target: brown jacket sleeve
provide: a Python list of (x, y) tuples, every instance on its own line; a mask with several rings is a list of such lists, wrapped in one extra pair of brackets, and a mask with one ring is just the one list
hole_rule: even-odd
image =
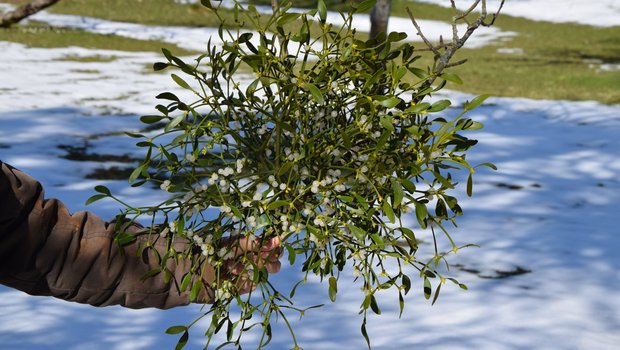
[[(34, 295), (52, 296), (71, 301), (99, 306), (120, 305), (132, 308), (152, 307), (165, 309), (189, 303), (188, 292), (180, 293), (176, 284), (189, 269), (189, 261), (178, 266), (169, 266), (175, 278), (167, 284), (161, 273), (142, 282), (141, 277), (152, 268), (157, 266), (152, 256), (137, 256), (138, 247), (148, 239), (148, 234), (137, 234), (135, 242), (123, 248), (124, 255), (113, 239), (114, 226), (87, 212), (79, 212), (71, 215), (62, 203), (55, 199), (45, 200), (42, 185), (26, 174), (0, 161), (0, 283)], [(165, 240), (161, 239), (153, 243), (162, 256), (166, 249)], [(130, 230), (137, 233), (141, 228), (134, 226)]]

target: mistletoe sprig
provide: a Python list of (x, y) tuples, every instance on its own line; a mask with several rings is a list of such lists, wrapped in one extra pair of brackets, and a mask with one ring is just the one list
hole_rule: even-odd
[[(408, 35), (394, 32), (367, 41), (351, 27), (353, 13), (368, 10), (374, 2), (368, 0), (351, 9), (342, 28), (326, 24), (326, 6), (320, 0), (318, 9), (304, 13), (290, 13), (285, 6), (269, 16), (235, 3), (233, 23), (223, 23), (219, 30), (219, 42), (210, 39), (206, 52), (190, 64), (164, 49), (165, 62), (155, 63), (155, 70), (174, 68), (184, 75), (171, 74), (174, 81), (197, 97), (189, 104), (170, 92), (159, 94), (158, 114), (141, 117), (143, 122), (164, 127), (144, 136), (138, 146), (146, 148), (146, 158), (129, 178), (135, 185), (154, 184), (170, 194), (170, 199), (155, 206), (140, 208), (128, 206), (126, 215), (134, 218), (147, 214), (164, 219), (155, 238), (169, 241), (170, 252), (160, 258), (160, 268), (152, 273), (172, 274), (167, 269), (169, 259), (189, 258), (193, 268), (179, 283), (181, 291), (190, 290), (193, 300), (205, 289), (213, 294), (213, 302), (202, 317), (211, 316), (207, 339), (224, 330), (229, 343), (240, 346), (242, 334), (256, 325), (263, 328), (262, 348), (271, 338), (270, 319), (275, 313), (288, 324), (286, 310), (298, 310), (293, 303), (295, 289), (283, 295), (270, 283), (266, 271), (250, 257), (242, 256), (237, 259), (257, 289), (245, 297), (236, 293), (239, 282), (227, 277), (224, 268), (235, 252), (220, 242), (243, 237), (260, 241), (279, 236), (291, 266), (300, 260), (304, 282), (310, 273), (326, 280), (329, 298), (336, 301), (339, 277), (347, 265), (365, 293), (361, 304), (363, 336), (369, 341), (365, 326), (367, 310), (380, 314), (377, 291), (397, 288), (402, 315), (405, 295), (415, 286), (411, 279), (418, 276), (424, 296), (435, 301), (444, 282), (450, 281), (467, 288), (454, 279), (442, 276), (437, 269), (448, 253), (462, 249), (453, 241), (446, 224), (453, 224), (462, 211), (453, 192), (457, 185), (452, 173), (468, 172), (467, 193), (471, 196), (473, 167), (466, 159), (466, 152), (477, 142), (462, 135), (467, 131), (480, 129), (483, 125), (463, 115), (483, 102), (487, 96), (480, 96), (466, 103), (460, 116), (447, 120), (443, 113), (451, 104), (449, 100), (425, 101), (455, 75), (417, 67), (419, 56), (414, 45), (403, 41)], [(422, 261), (416, 255), (421, 240), (434, 241), (435, 255)], [(206, 265), (213, 269), (216, 277), (210, 284), (192, 277), (201, 274)], [(187, 342), (188, 326), (171, 327), (168, 333), (182, 333), (179, 347)], [(444, 237), (451, 244), (451, 252), (441, 252), (436, 242)], [(185, 251), (175, 251), (173, 241), (181, 239), (190, 243)], [(402, 220), (410, 212), (417, 220), (418, 227), (408, 227)], [(217, 16), (220, 12), (207, 1), (203, 1)], [(289, 327), (295, 348), (299, 348), (293, 330)], [(239, 305), (236, 317), (231, 306)], [(249, 26), (255, 29), (251, 33), (242, 28)]]

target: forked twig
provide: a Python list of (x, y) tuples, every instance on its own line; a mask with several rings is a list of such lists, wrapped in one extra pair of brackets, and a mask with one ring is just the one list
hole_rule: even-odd
[[(437, 77), (441, 76), (442, 72), (447, 68), (463, 64), (467, 60), (463, 60), (452, 63), (450, 61), (454, 55), (466, 42), (473, 33), (481, 26), (488, 27), (493, 25), (504, 4), (505, 0), (502, 0), (497, 11), (492, 14), (489, 23), (486, 22), (489, 16), (487, 12), (486, 0), (475, 0), (469, 8), (463, 12), (458, 11), (454, 0), (450, 0), (452, 9), (458, 14), (452, 17), (452, 41), (444, 44), (442, 36), (438, 45), (431, 43), (422, 31), (417, 21), (410, 8), (408, 6), (406, 9), (414, 27), (424, 43), (435, 55), (436, 64), (430, 77), (421, 85), (420, 90), (424, 90), (432, 85)], [(467, 17), (478, 8), (481, 4), (481, 11), (478, 17), (472, 22), (468, 21)], [(459, 21), (464, 21), (467, 25), (465, 32), (459, 37), (457, 25)]]

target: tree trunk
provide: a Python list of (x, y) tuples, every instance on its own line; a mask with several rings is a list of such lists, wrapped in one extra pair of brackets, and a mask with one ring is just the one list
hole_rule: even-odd
[(274, 15), (275, 14), (279, 8), (279, 1), (277, 0), (271, 0), (271, 4)]
[(0, 27), (8, 27), (20, 21), (25, 18), (42, 10), (54, 4), (60, 0), (35, 0), (14, 10), (1, 15), (0, 20)]
[(370, 15), (371, 25), (370, 38), (374, 38), (381, 33), (388, 33), (388, 25), (391, 8), (391, 0), (378, 0), (375, 5)]

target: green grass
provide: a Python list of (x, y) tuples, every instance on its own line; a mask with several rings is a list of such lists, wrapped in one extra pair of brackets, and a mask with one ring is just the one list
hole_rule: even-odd
[[(620, 71), (597, 72), (597, 64), (591, 67), (592, 59), (605, 63), (620, 63), (620, 27), (602, 28), (576, 24), (564, 24), (535, 21), (500, 14), (495, 25), (504, 31), (518, 32), (517, 36), (508, 41), (479, 49), (463, 49), (455, 59), (468, 58), (468, 63), (453, 69), (466, 83), (460, 86), (450, 85), (451, 88), (474, 93), (489, 93), (502, 96), (519, 96), (533, 98), (583, 100), (596, 100), (606, 103), (620, 103)], [(396, 0), (393, 6), (394, 13), (404, 13), (405, 6), (409, 5), (419, 17), (429, 19), (448, 20), (452, 15), (451, 10), (437, 6), (425, 4), (412, 4), (408, 1)], [(524, 54), (508, 54), (498, 53), (498, 48), (520, 48)]]
[[(79, 15), (100, 18), (109, 20), (154, 25), (172, 25), (201, 27), (218, 25), (217, 17), (200, 5), (184, 5), (178, 4), (171, 0), (108, 0), (104, 2), (97, 0), (64, 0), (51, 7), (46, 11), (57, 13)], [(0, 3), (22, 4), (30, 2), (30, 0), (0, 0)]]
[[(503, 31), (510, 31), (518, 33), (516, 37), (493, 46), (476, 49), (463, 49), (454, 60), (468, 58), (468, 63), (451, 69), (466, 82), (462, 85), (449, 84), (449, 88), (472, 93), (488, 93), (501, 96), (517, 96), (544, 99), (597, 100), (606, 103), (620, 103), (620, 71), (598, 72), (596, 62), (620, 64), (620, 27), (603, 28), (574, 24), (562, 24), (534, 21), (501, 14), (495, 25)], [(51, 12), (83, 15), (106, 19), (153, 25), (216, 26), (218, 22), (216, 16), (199, 5), (178, 5), (172, 0), (107, 0), (104, 7), (99, 0), (65, 0), (52, 7)], [(0, 32), (0, 40), (21, 42), (40, 47), (55, 47), (77, 45), (87, 47), (134, 51), (159, 51), (160, 46), (166, 46), (179, 55), (190, 53), (174, 46), (155, 41), (149, 42), (62, 29), (62, 33), (51, 30), (30, 33), (27, 27)], [(393, 0), (393, 15), (404, 15), (406, 6), (410, 6), (418, 18), (449, 21), (453, 14), (450, 9), (428, 4), (416, 3), (405, 0)], [(515, 48), (523, 50), (523, 54), (498, 53), (499, 48)], [(295, 1), (295, 6), (313, 6), (314, 0)], [(254, 0), (255, 3), (270, 4), (268, 0)], [(223, 16), (232, 21), (232, 14), (223, 12)], [(335, 7), (342, 0), (330, 0)], [(425, 65), (430, 64), (430, 58), (420, 62)], [(14, 3), (20, 0), (0, 1)]]
[(0, 41), (5, 41), (25, 44), (30, 47), (45, 48), (57, 48), (73, 46), (77, 46), (92, 49), (112, 50), (134, 52), (161, 52), (161, 48), (165, 47), (173, 51), (178, 55), (195, 55), (197, 52), (184, 49), (172, 44), (154, 40), (142, 40), (134, 39), (112, 35), (107, 35), (91, 33), (76, 29), (62, 28), (56, 28), (43, 24), (31, 21), (26, 25), (13, 26), (7, 29), (0, 29)]
[(217, 27), (219, 24), (217, 17), (210, 11), (201, 5), (197, 4), (187, 5), (178, 4), (171, 0), (106, 0), (103, 7), (101, 0), (70, 0), (68, 1), (61, 1), (56, 5), (50, 9), (50, 12), (81, 15), (85, 16), (101, 18), (110, 20), (137, 23), (151, 25), (185, 26), (198, 27)]
[(60, 61), (83, 62), (110, 62), (114, 61), (119, 58), (119, 56), (111, 55), (107, 55), (105, 56), (101, 55), (83, 56), (71, 55), (67, 55), (56, 60)]

